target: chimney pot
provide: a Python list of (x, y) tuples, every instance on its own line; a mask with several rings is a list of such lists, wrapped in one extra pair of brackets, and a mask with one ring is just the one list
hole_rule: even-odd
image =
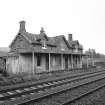
[(41, 27), (40, 33), (44, 33), (45, 32), (43, 27)]
[(72, 34), (68, 34), (68, 42), (72, 41), (73, 39), (72, 38)]
[(22, 32), (26, 32), (25, 25), (25, 21), (20, 21), (19, 24), (20, 22), (20, 27), (19, 32), (21, 33)]

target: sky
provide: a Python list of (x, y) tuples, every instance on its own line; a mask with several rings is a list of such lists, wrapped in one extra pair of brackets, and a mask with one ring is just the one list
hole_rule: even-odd
[(8, 47), (14, 38), (17, 34), (19, 29), (19, 22), (23, 20), (26, 21), (26, 28), (27, 32), (38, 34), (40, 31), (41, 27), (44, 27), (45, 33), (49, 36), (53, 37), (54, 36), (61, 35), (65, 35), (66, 39), (67, 38), (69, 33), (73, 33), (73, 39), (75, 40), (79, 40), (80, 44), (82, 44), (84, 48), (84, 51), (89, 49), (94, 49), (99, 53), (105, 54), (105, 6), (105, 0), (0, 0), (0, 47)]

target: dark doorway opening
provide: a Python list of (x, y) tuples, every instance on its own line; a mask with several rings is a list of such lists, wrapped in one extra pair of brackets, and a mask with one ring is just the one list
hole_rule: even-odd
[(65, 56), (65, 69), (68, 69), (68, 56)]
[(49, 57), (50, 56), (46, 55), (46, 70), (49, 70)]

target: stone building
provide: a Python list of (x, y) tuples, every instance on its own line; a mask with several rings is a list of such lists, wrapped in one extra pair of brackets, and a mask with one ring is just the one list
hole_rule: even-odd
[(10, 47), (10, 50), (9, 55), (7, 59), (7, 72), (15, 74), (18, 73), (28, 73), (32, 74), (42, 72), (48, 72), (56, 70), (70, 70), (74, 68), (81, 68), (82, 66), (83, 47), (82, 46), (79, 42), (78, 40), (73, 40), (72, 35), (73, 34), (68, 34), (68, 40), (66, 39), (64, 35), (54, 36), (56, 37), (51, 37), (47, 36), (43, 28), (42, 27), (39, 34), (33, 34), (26, 31), (25, 26), (25, 21), (21, 21), (20, 24), (19, 32), (18, 33), (15, 37), (13, 41), (11, 43), (9, 47)]

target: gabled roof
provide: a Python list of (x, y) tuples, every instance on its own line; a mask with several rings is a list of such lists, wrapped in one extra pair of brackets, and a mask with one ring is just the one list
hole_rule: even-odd
[(57, 49), (61, 50), (62, 46), (66, 48), (66, 50), (70, 51), (68, 50), (75, 48), (75, 45), (79, 45), (78, 46), (81, 50), (83, 48), (82, 45), (79, 44), (78, 40), (73, 41), (75, 40), (70, 41), (66, 40), (65, 36), (63, 35), (61, 35), (53, 37), (48, 37), (44, 31), (44, 30), (42, 27), (39, 34), (34, 34), (27, 32), (26, 33), (25, 26), (25, 22), (21, 21), (23, 22), (20, 22), (20, 28), (19, 32), (16, 36), (14, 40), (12, 42), (10, 46), (11, 48), (11, 46), (15, 40), (18, 35), (22, 35), (29, 43), (30, 44), (31, 44), (33, 48), (38, 44), (42, 46), (44, 43), (48, 46), (52, 48), (53, 46), (56, 50)]
[(52, 45), (54, 45), (54, 43), (51, 39), (50, 41), (50, 37), (49, 37), (44, 33), (37, 34), (33, 34), (28, 32), (21, 33), (23, 36), (29, 40), (29, 42), (34, 43), (40, 43), (40, 40), (44, 40), (45, 39), (47, 44)]
[(39, 34), (34, 34), (27, 32), (23, 32), (19, 34), (23, 35), (30, 43), (38, 43), (36, 39)]
[(76, 48), (76, 47), (78, 44), (78, 48), (82, 50), (83, 48), (83, 47), (81, 44), (80, 45), (78, 40), (74, 40), (70, 42), (72, 47), (75, 48)]
[(52, 38), (56, 45), (56, 46), (60, 47), (58, 46), (64, 41), (66, 45), (66, 46), (69, 48), (67, 49), (72, 48), (69, 44), (64, 35), (60, 35), (58, 36), (52, 37)]

